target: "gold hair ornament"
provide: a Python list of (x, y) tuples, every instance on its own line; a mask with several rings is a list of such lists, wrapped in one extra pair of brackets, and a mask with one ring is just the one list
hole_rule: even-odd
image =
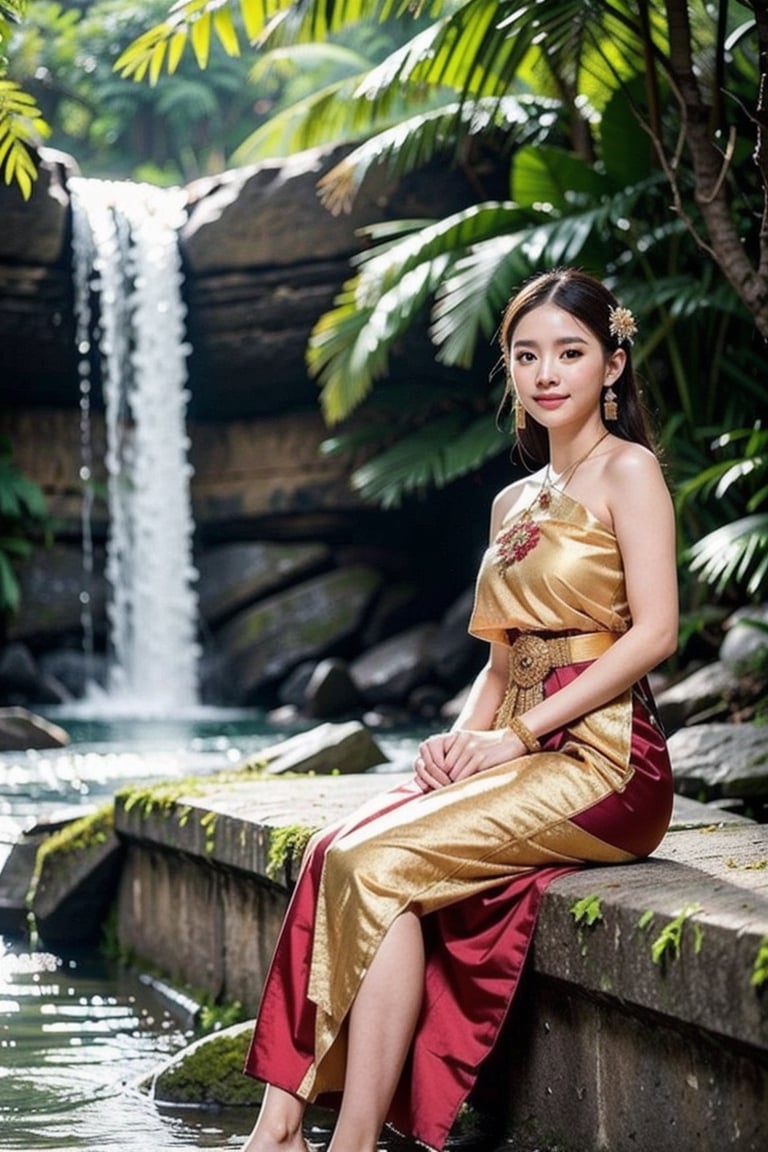
[(625, 341), (631, 344), (637, 332), (637, 325), (633, 313), (629, 309), (619, 306), (610, 306), (609, 311), (609, 333), (621, 343)]

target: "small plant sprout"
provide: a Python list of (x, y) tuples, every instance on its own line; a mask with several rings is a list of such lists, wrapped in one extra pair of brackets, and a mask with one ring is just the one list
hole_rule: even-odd
[(600, 896), (591, 894), (573, 903), (569, 910), (578, 929), (578, 936), (581, 946), (581, 955), (585, 956), (587, 952), (586, 942), (584, 936), (584, 929), (593, 927), (603, 920), (602, 904)]
[[(698, 912), (702, 910), (700, 904), (689, 904), (684, 906), (678, 915), (667, 923), (653, 942), (651, 948), (652, 959), (654, 963), (660, 964), (668, 960), (676, 960), (680, 953), (683, 933), (686, 923)], [(701, 950), (703, 942), (703, 934), (700, 926), (694, 922), (692, 926), (694, 933), (694, 951), (697, 955)]]
[(591, 894), (573, 903), (569, 910), (572, 917), (577, 925), (590, 927), (603, 919), (602, 904), (601, 898), (596, 894)]
[(768, 934), (762, 938), (758, 948), (753, 966), (750, 982), (755, 988), (760, 989), (768, 983)]

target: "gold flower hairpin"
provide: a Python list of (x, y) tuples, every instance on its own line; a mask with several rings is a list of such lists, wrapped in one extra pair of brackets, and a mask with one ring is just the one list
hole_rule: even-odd
[(619, 306), (610, 306), (609, 311), (609, 333), (620, 342), (626, 341), (631, 344), (637, 332), (637, 327), (633, 313), (627, 308)]

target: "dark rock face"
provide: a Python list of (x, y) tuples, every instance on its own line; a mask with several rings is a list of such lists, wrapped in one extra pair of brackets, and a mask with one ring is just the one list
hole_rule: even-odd
[(0, 339), (3, 349), (3, 404), (46, 405), (76, 404), (78, 395), (74, 341), (73, 298), (69, 240), (71, 227), (66, 179), (77, 171), (74, 161), (62, 154), (46, 151), (41, 162), (39, 177), (30, 201), (25, 203), (14, 186), (0, 185)]

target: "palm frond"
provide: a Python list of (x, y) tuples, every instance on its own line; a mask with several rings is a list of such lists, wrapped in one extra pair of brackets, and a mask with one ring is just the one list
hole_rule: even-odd
[(453, 153), (467, 136), (484, 133), (493, 128), (512, 133), (517, 145), (540, 138), (555, 117), (559, 106), (555, 101), (524, 97), (487, 98), (472, 102), (442, 101), (436, 92), (432, 98), (438, 105), (401, 119), (395, 125), (368, 138), (319, 181), (322, 202), (334, 214), (349, 210), (356, 194), (370, 170), (377, 165), (383, 165), (388, 173), (400, 177), (430, 162), (437, 155), (449, 149)]
[(406, 434), (395, 443), (356, 469), (351, 476), (352, 485), (364, 499), (389, 508), (399, 506), (406, 495), (426, 491), (432, 487), (441, 488), (474, 470), (488, 459), (508, 448), (508, 440), (496, 430), (488, 416), (468, 422), (467, 414), (454, 412), (442, 416), (436, 415), (416, 431)]
[(764, 594), (768, 577), (768, 513), (757, 513), (725, 525), (709, 533), (693, 545), (689, 549), (690, 569), (705, 583), (715, 588), (716, 592), (721, 593), (732, 583), (744, 588), (750, 597)]
[(128, 46), (115, 63), (115, 68), (122, 76), (156, 83), (163, 70), (174, 72), (189, 45), (199, 65), (205, 68), (213, 39), (218, 40), (228, 55), (238, 55), (242, 48), (242, 36), (233, 14), (239, 15), (247, 44), (260, 43), (285, 26), (292, 42), (321, 41), (350, 23), (373, 19), (384, 20), (398, 13), (402, 7), (401, 0), (344, 0), (330, 5), (320, 1), (313, 3), (298, 3), (294, 0), (175, 0), (165, 19), (145, 32)]
[[(250, 163), (266, 157), (285, 156), (307, 148), (342, 142), (353, 142), (390, 125), (371, 120), (371, 110), (356, 98), (356, 91), (361, 74), (342, 78), (326, 85), (276, 114), (247, 138), (236, 150), (233, 159), (236, 164)], [(389, 113), (395, 120), (400, 118), (413, 106), (407, 94), (402, 92), (390, 106)]]
[(28, 6), (28, 0), (0, 0), (0, 18), (16, 23), (20, 22), (26, 15)]
[(50, 130), (43, 118), (35, 100), (14, 81), (2, 77), (0, 81), (0, 166), (6, 184), (16, 183), (24, 199), (29, 199), (37, 173), (37, 163), (32, 150), (41, 137), (49, 134)]
[(394, 343), (410, 326), (444, 273), (448, 257), (443, 255), (415, 266), (378, 299), (375, 306), (360, 307), (356, 279), (346, 285), (332, 310), (321, 317), (311, 334), (307, 354), (309, 368), (321, 385), (321, 402), (326, 420), (332, 424), (346, 417), (368, 394), (375, 380), (386, 374), (390, 351)]

